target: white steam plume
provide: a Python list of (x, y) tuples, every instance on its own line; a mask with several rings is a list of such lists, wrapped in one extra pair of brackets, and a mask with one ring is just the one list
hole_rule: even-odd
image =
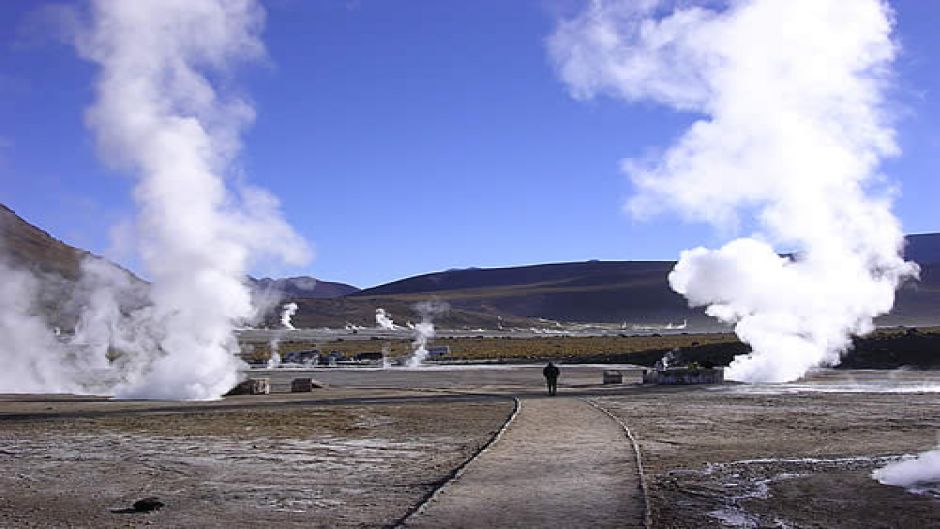
[[(577, 99), (603, 94), (631, 101), (651, 100), (700, 116), (662, 156), (645, 160), (624, 160), (623, 167), (638, 191), (627, 208), (640, 217), (671, 207), (691, 220), (706, 221), (726, 229), (756, 226), (752, 236), (734, 240), (719, 250), (695, 249), (684, 252), (669, 279), (672, 288), (723, 321), (734, 322), (737, 335), (752, 346), (753, 353), (736, 358), (726, 373), (733, 380), (781, 382), (796, 379), (813, 366), (837, 364), (854, 336), (872, 331), (874, 318), (891, 310), (898, 282), (917, 273), (916, 266), (901, 259), (903, 236), (898, 220), (890, 213), (890, 190), (879, 194), (872, 188), (884, 182), (877, 169), (882, 158), (898, 153), (884, 98), (897, 48), (891, 39), (892, 13), (882, 0), (732, 0), (725, 2), (676, 3), (651, 0), (597, 0), (576, 17), (561, 22), (548, 44), (560, 76)], [(793, 259), (778, 256), (773, 247), (800, 250)]]
[(254, 118), (251, 105), (218, 89), (238, 61), (264, 57), (264, 48), (258, 36), (264, 21), (264, 11), (253, 0), (96, 0), (92, 2), (92, 25), (76, 42), (80, 54), (100, 67), (96, 88), (97, 99), (87, 114), (87, 124), (96, 134), (102, 158), (138, 177), (134, 194), (139, 210), (137, 221), (138, 249), (152, 283), (149, 295), (152, 307), (147, 322), (155, 341), (137, 372), (114, 390), (118, 397), (209, 399), (220, 397), (237, 382), (239, 362), (233, 328), (255, 316), (244, 275), (251, 259), (261, 255), (274, 256), (294, 265), (307, 261), (310, 249), (281, 217), (277, 200), (262, 190), (245, 187), (232, 191), (227, 184), (232, 160), (239, 150), (239, 132)]
[(291, 302), (283, 305), (281, 314), (280, 319), (281, 324), (284, 329), (291, 330), (296, 330), (295, 326), (292, 323), (292, 318), (295, 314), (299, 308), (296, 303)]
[(38, 279), (31, 273), (16, 269), (0, 260), (0, 337), (0, 358), (5, 366), (0, 371), (0, 391), (14, 393), (73, 392), (80, 390), (66, 349), (50, 329), (36, 303), (39, 286)]
[(279, 367), (282, 363), (282, 359), (279, 353), (279, 340), (280, 339), (276, 338), (271, 340), (269, 344), (270, 348), (270, 356), (267, 363), (267, 368), (271, 369)]
[(885, 485), (891, 485), (914, 489), (927, 485), (935, 487), (940, 483), (940, 448), (917, 455), (915, 458), (892, 463), (873, 472), (873, 478)]
[(391, 318), (387, 312), (382, 308), (377, 308), (375, 312), (375, 318), (377, 327), (382, 329), (389, 330), (395, 330), (399, 327), (396, 326)]
[(412, 354), (408, 359), (406, 363), (406, 367), (420, 367), (428, 355), (427, 344), (435, 335), (435, 327), (433, 321), (436, 316), (446, 313), (449, 309), (449, 304), (437, 301), (424, 301), (416, 304), (414, 307), (418, 312), (421, 317), (421, 321), (413, 326), (414, 331), (413, 350)]

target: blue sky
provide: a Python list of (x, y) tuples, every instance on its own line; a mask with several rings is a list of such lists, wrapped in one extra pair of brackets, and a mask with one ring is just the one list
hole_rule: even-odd
[[(278, 194), (287, 218), (316, 248), (317, 258), (305, 269), (260, 269), (254, 273), (304, 274), (366, 286), (434, 270), (596, 259), (674, 259), (682, 249), (698, 245), (716, 246), (729, 236), (667, 216), (638, 223), (622, 212), (632, 186), (618, 168), (619, 160), (666, 147), (692, 118), (652, 104), (629, 105), (605, 98), (584, 103), (571, 99), (549, 63), (544, 43), (560, 13), (570, 13), (582, 4), (569, 0), (441, 2), (432, 0), (266, 1), (268, 64), (241, 69), (238, 86), (254, 100), (258, 120), (247, 133), (240, 163), (249, 180)], [(34, 13), (39, 3), (25, 0), (0, 2), (0, 167), (0, 199), (28, 220), (70, 243), (102, 254), (110, 251), (110, 227), (133, 216), (130, 177), (107, 170), (96, 157), (93, 141), (81, 118), (92, 100), (93, 67), (77, 58), (73, 49), (56, 41)], [(902, 189), (895, 209), (908, 233), (940, 231), (936, 205), (940, 190), (940, 58), (940, 2), (928, 0), (893, 1), (898, 17), (897, 34), (904, 50), (898, 62), (896, 100), (904, 111), (897, 126), (903, 155), (883, 167)], [(114, 255), (134, 268), (132, 256)]]

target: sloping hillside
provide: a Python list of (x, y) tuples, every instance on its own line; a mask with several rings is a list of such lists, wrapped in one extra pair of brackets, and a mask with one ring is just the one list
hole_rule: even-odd
[(18, 268), (30, 270), (42, 274), (54, 274), (73, 281), (78, 279), (80, 262), (89, 252), (68, 245), (24, 220), (13, 211), (1, 203), (0, 206), (0, 249), (8, 264)]
[[(76, 294), (81, 276), (81, 262), (88, 258), (105, 260), (84, 250), (68, 245), (26, 221), (6, 206), (0, 204), (0, 256), (5, 264), (15, 269), (27, 270), (40, 279), (36, 300), (36, 310), (42, 314), (51, 325), (65, 329), (74, 327), (77, 321), (81, 302), (77, 300)], [(126, 275), (130, 283), (146, 288), (146, 283), (127, 270), (112, 264), (117, 270)]]
[(326, 281), (307, 276), (283, 278), (278, 279), (266, 278), (257, 279), (248, 277), (253, 289), (272, 290), (282, 293), (285, 297), (296, 298), (329, 299), (357, 293), (361, 289), (345, 283)]
[[(64, 243), (43, 230), (26, 221), (5, 205), (0, 204), (0, 258), (13, 268), (27, 270), (41, 279), (41, 288), (37, 295), (40, 309), (52, 324), (68, 329), (75, 324), (77, 307), (72, 303), (74, 290), (81, 276), (81, 262), (88, 257), (101, 258), (86, 251)], [(248, 278), (257, 289), (277, 291), (280, 296), (306, 298), (333, 298), (357, 292), (358, 288), (342, 283), (317, 280), (309, 276), (279, 279), (264, 278), (259, 280)], [(131, 278), (131, 282), (145, 287), (146, 283), (127, 270), (120, 269)]]
[[(506, 317), (537, 318), (573, 322), (627, 323), (633, 325), (677, 323), (686, 320), (694, 327), (716, 327), (716, 321), (704, 315), (702, 309), (690, 309), (684, 299), (669, 288), (666, 277), (676, 263), (669, 261), (589, 261), (491, 269), (463, 269), (420, 275), (364, 290), (345, 299), (370, 307), (418, 301), (432, 297), (447, 301), (455, 308), (481, 314)], [(895, 310), (878, 321), (885, 325), (911, 324), (919, 325), (940, 323), (940, 234), (921, 234), (908, 237), (905, 255), (921, 264), (921, 280), (907, 282), (899, 291)]]
[(655, 323), (680, 322), (684, 319), (704, 319), (698, 310), (689, 309), (684, 299), (669, 288), (665, 278), (673, 266), (673, 262), (641, 261), (631, 262), (589, 261), (576, 263), (565, 263), (494, 269), (467, 269), (428, 274), (362, 291), (351, 297), (370, 297), (379, 301), (384, 297), (415, 299), (432, 294), (460, 308), (478, 312), (576, 322), (608, 322)]

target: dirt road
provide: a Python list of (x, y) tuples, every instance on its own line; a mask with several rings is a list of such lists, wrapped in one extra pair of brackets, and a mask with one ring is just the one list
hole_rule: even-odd
[(571, 397), (523, 399), (518, 414), (502, 437), (477, 459), (471, 463), (457, 480), (449, 484), (420, 512), (407, 521), (406, 528), (566, 527), (619, 528), (642, 527), (643, 507), (632, 448), (619, 425), (610, 418), (580, 399)]

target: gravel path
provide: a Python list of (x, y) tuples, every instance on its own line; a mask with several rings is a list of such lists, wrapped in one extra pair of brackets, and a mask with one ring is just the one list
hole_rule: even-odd
[(408, 520), (406, 527), (421, 528), (569, 527), (620, 528), (642, 527), (643, 507), (632, 448), (619, 425), (601, 412), (580, 399), (559, 397), (524, 399), (519, 413), (502, 438), (470, 465), (459, 479), (451, 483), (418, 514)]

